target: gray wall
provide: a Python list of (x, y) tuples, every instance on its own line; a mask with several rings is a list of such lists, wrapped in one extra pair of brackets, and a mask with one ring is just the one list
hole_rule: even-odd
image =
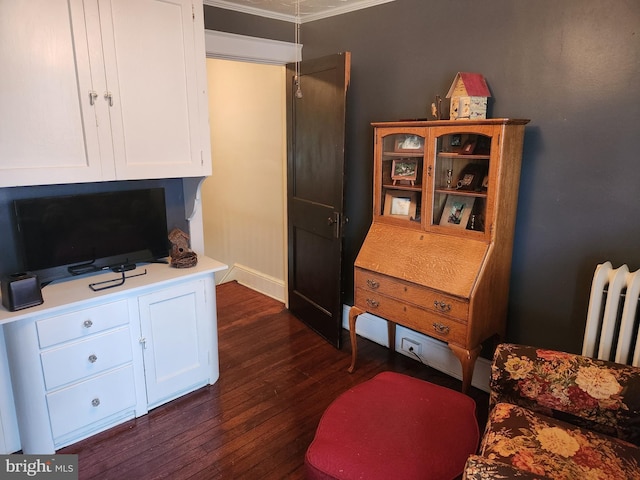
[[(591, 278), (597, 264), (609, 259), (617, 266), (626, 262), (632, 270), (640, 268), (640, 172), (637, 146), (640, 128), (640, 3), (636, 0), (540, 0), (527, 2), (508, 0), (398, 0), (390, 3), (302, 25), (303, 57), (308, 59), (343, 51), (352, 52), (352, 80), (349, 100), (347, 210), (351, 220), (347, 234), (347, 271), (352, 264), (371, 219), (371, 174), (373, 147), (371, 122), (426, 117), (435, 94), (444, 97), (457, 71), (481, 72), (492, 90), (489, 113), (492, 117), (531, 118), (526, 134), (513, 259), (507, 340), (572, 351), (580, 351)], [(234, 33), (260, 36), (251, 29), (261, 21), (245, 15), (244, 30), (236, 24)], [(346, 303), (352, 302), (352, 278), (345, 287)]]

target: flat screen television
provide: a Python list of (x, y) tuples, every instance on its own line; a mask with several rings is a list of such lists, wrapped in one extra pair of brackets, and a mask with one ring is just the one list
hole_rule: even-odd
[(169, 247), (164, 188), (150, 188), (145, 189), (13, 200), (23, 270), (37, 274), (42, 285), (60, 278), (119, 267), (130, 266), (137, 263), (157, 261), (169, 256)]

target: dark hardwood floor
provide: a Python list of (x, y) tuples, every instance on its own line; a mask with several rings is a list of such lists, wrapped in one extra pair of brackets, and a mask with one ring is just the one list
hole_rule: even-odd
[[(461, 382), (397, 353), (389, 354), (388, 349), (359, 337), (358, 369), (352, 374), (347, 373), (351, 352), (346, 332), (343, 350), (336, 350), (289, 313), (281, 303), (231, 281), (219, 286), (217, 291), (220, 371), (220, 378), (215, 385), (205, 387), (153, 410), (143, 416), (65, 448), (57, 452), (79, 454), (79, 479), (299, 479), (304, 478), (304, 455), (323, 411), (340, 393), (380, 372), (390, 370), (404, 373), (459, 390)], [(480, 428), (484, 428), (489, 395), (472, 387), (470, 394), (476, 401)]]

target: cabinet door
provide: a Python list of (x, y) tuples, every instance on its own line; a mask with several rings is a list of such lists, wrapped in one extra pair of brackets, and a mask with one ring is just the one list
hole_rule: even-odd
[(436, 231), (481, 239), (490, 240), (494, 210), (494, 202), (499, 168), (498, 144), (499, 136), (493, 126), (457, 127), (432, 128), (433, 141), (429, 142), (430, 146), (430, 169), (433, 173), (430, 177), (428, 186), (429, 198), (429, 210), (427, 214), (427, 228)]
[(130, 179), (209, 175), (211, 166), (208, 136), (208, 121), (205, 73), (204, 32), (202, 25), (202, 6), (193, 9), (191, 0), (99, 0), (100, 16), (107, 82), (107, 94), (111, 107), (111, 124), (117, 178)]
[(206, 308), (206, 301), (203, 281), (195, 281), (139, 297), (143, 352), (148, 404), (150, 409), (209, 382), (209, 315)]
[(415, 228), (421, 228), (422, 207), (423, 201), (425, 141), (426, 132), (425, 128), (391, 128), (376, 130), (376, 157), (374, 177), (375, 185), (374, 208), (374, 217), (377, 221)]
[(93, 181), (102, 179), (96, 110), (91, 103), (98, 104), (89, 96), (95, 89), (92, 83), (87, 33), (99, 37), (99, 27), (85, 22), (85, 11), (81, 0), (11, 0), (0, 2), (0, 63), (2, 67), (0, 78), (0, 181), (0, 187), (9, 186)]

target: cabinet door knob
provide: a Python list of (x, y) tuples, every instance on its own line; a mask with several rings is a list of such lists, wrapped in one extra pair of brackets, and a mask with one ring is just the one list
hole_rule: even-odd
[(368, 298), (367, 297), (366, 302), (369, 307), (376, 308), (379, 306), (379, 302), (373, 299)]
[(99, 398), (94, 398), (91, 402), (92, 406), (96, 407), (100, 405), (100, 402)]
[(445, 301), (440, 301), (440, 302), (436, 300), (435, 302), (434, 300), (434, 307), (438, 310), (442, 312), (449, 312), (451, 309), (451, 305), (444, 302)]
[(90, 106), (91, 105), (92, 107), (95, 103), (95, 99), (97, 98), (98, 94), (94, 91), (89, 91)]
[(90, 320), (86, 320), (83, 322), (83, 326), (86, 328), (90, 328), (93, 324), (94, 323)]
[(110, 107), (114, 106), (113, 105), (113, 95), (110, 91), (106, 91), (104, 94), (104, 95), (105, 100), (107, 100)]
[(367, 279), (366, 282), (369, 287), (370, 288), (375, 289), (379, 288), (380, 284), (376, 281), (371, 279)]
[(88, 357), (88, 361), (91, 363), (95, 363), (97, 360), (97, 356), (94, 354), (93, 354)]

